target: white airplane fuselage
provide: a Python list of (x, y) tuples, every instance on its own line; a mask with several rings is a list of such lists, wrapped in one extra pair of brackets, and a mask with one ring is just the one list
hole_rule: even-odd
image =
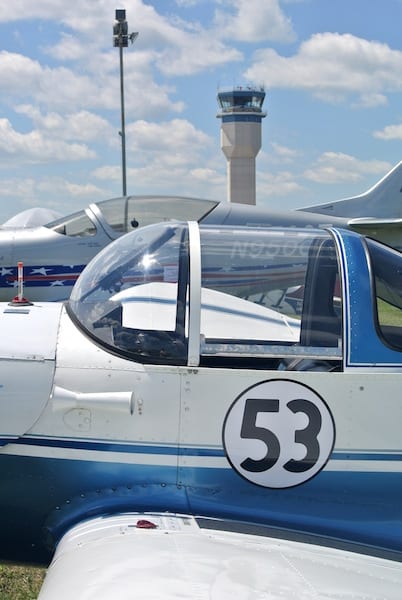
[[(399, 548), (399, 536), (395, 535), (394, 524), (400, 513), (401, 464), (400, 453), (400, 373), (365, 373), (363, 386), (361, 373), (285, 373), (245, 370), (235, 377), (231, 369), (197, 368), (137, 364), (112, 355), (96, 346), (80, 332), (59, 304), (44, 306), (38, 304), (26, 315), (21, 308), (10, 314), (8, 305), (1, 306), (2, 355), (11, 355), (0, 362), (2, 443), (0, 451), (0, 503), (2, 507), (1, 528), (7, 544), (17, 543), (16, 556), (31, 560), (45, 560), (46, 552), (38, 547), (38, 540), (45, 541), (50, 549), (71, 524), (98, 512), (100, 505), (103, 512), (138, 510), (159, 510), (239, 519), (320, 533), (323, 521), (328, 535), (343, 533), (358, 542)], [(233, 402), (247, 390), (259, 388), (269, 378), (272, 390), (280, 390), (283, 382), (295, 385), (295, 394), (306, 385), (325, 400), (336, 424), (336, 443), (328, 464), (320, 475), (296, 488), (268, 489), (254, 485), (234, 472), (226, 458), (222, 446), (223, 424)], [(40, 336), (41, 344), (26, 345), (30, 331), (24, 324), (34, 322), (32, 333), (47, 329), (48, 341)], [(59, 328), (57, 348), (50, 337)], [(379, 397), (384, 407), (378, 411)]]
[[(400, 388), (402, 373), (402, 351), (390, 349), (377, 334), (370, 297), (370, 277), (361, 239), (356, 234), (335, 233), (343, 266), (342, 283), (344, 322), (341, 345), (310, 351), (341, 363), (340, 369), (331, 372), (281, 369), (269, 362), (286, 344), (297, 353), (300, 346), (289, 337), (293, 321), (277, 326), (276, 341), (264, 364), (256, 360), (245, 367), (221, 366), (215, 354), (205, 365), (191, 354), (193, 335), (208, 346), (194, 325), (196, 297), (189, 293), (188, 358), (184, 364), (159, 364), (148, 359), (142, 363), (102, 344), (94, 335), (83, 330), (71, 310), (58, 303), (37, 303), (31, 306), (0, 304), (0, 525), (2, 533), (1, 559), (47, 563), (62, 535), (73, 525), (92, 516), (130, 511), (166, 511), (245, 521), (345, 540), (398, 554), (402, 551), (398, 525), (401, 519), (402, 465)], [(159, 301), (160, 286), (134, 287), (135, 295), (121, 294), (123, 326), (134, 331), (132, 303), (137, 302), (142, 288)], [(247, 314), (234, 298), (225, 310), (249, 318), (249, 336), (259, 338), (252, 330), (253, 318), (258, 325), (265, 309), (257, 306)], [(201, 310), (222, 313), (221, 292), (201, 298)], [(234, 330), (225, 350), (229, 352), (242, 352)], [(115, 286), (108, 281), (103, 288), (116, 295)], [(218, 324), (210, 329), (215, 336), (220, 336)], [(364, 319), (365, 331), (361, 331), (358, 319)]]

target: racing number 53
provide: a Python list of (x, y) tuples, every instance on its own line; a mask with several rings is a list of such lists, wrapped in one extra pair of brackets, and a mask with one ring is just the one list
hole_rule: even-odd
[(326, 403), (314, 390), (297, 382), (286, 380), (272, 380), (254, 386), (239, 396), (231, 406), (226, 416), (223, 431), (223, 442), (226, 455), (232, 467), (241, 475), (253, 483), (266, 487), (283, 488), (300, 484), (317, 474), (325, 465), (332, 451), (335, 436), (334, 421)]
[[(258, 414), (262, 412), (279, 412), (279, 399), (254, 398), (246, 398), (245, 407), (240, 435), (244, 439), (250, 438), (262, 440), (268, 449), (264, 458), (256, 460), (249, 457), (242, 461), (241, 465), (246, 471), (255, 472), (263, 472), (275, 465), (280, 456), (280, 443), (277, 436), (270, 429), (256, 425)], [(319, 411), (315, 405), (308, 400), (302, 398), (289, 401), (286, 406), (294, 413), (302, 412), (308, 416), (308, 425), (302, 429), (296, 429), (294, 433), (294, 441), (305, 446), (306, 450), (305, 458), (298, 460), (290, 459), (282, 467), (290, 472), (299, 473), (306, 471), (312, 468), (319, 458), (319, 444), (317, 438), (321, 428), (322, 419)]]

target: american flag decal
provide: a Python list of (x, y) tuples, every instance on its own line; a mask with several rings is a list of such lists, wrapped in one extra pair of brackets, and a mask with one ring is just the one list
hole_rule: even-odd
[[(24, 266), (24, 288), (37, 287), (73, 286), (79, 275), (86, 265), (53, 265), (49, 266)], [(0, 271), (0, 287), (7, 288), (17, 287), (18, 281), (17, 266), (13, 267), (2, 267)]]

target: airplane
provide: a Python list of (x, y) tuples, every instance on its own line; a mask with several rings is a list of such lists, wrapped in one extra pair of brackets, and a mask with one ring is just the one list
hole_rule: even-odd
[[(13, 302), (0, 304), (0, 561), (50, 565), (39, 598), (120, 598), (276, 598), (401, 598), (402, 451), (400, 394), (402, 371), (402, 253), (348, 229), (202, 225), (194, 221), (168, 221), (136, 229), (106, 246), (82, 271), (67, 302)], [(300, 300), (293, 303), (282, 293), (283, 289)]]
[(402, 179), (402, 161), (378, 183), (365, 194), (327, 205), (307, 207), (299, 210), (277, 211), (256, 206), (248, 206), (196, 198), (164, 196), (130, 196), (111, 199), (92, 204), (86, 209), (36, 227), (0, 228), (0, 300), (9, 301), (14, 297), (18, 283), (17, 264), (21, 261), (24, 265), (26, 294), (33, 300), (63, 301), (69, 297), (72, 287), (83, 268), (101, 249), (120, 236), (138, 227), (166, 220), (196, 220), (201, 223), (234, 225), (303, 227), (329, 225), (347, 227), (398, 248), (402, 247), (401, 191)]

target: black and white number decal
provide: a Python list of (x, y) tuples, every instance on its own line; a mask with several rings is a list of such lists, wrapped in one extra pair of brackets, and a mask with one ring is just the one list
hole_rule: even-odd
[(255, 484), (271, 488), (285, 488), (298, 485), (310, 479), (324, 467), (333, 449), (335, 438), (335, 431), (333, 418), (324, 400), (312, 389), (295, 381), (283, 380), (271, 380), (256, 385), (242, 393), (231, 406), (225, 418), (223, 429), (223, 443), (226, 455), (232, 467), (243, 477)]

